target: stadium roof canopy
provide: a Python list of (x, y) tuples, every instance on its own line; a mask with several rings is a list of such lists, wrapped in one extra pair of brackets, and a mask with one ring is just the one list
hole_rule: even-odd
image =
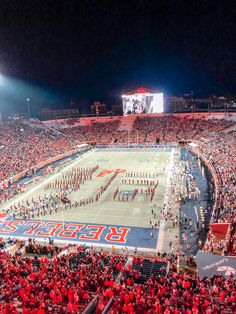
[(152, 93), (150, 94), (155, 93), (157, 93), (149, 89), (142, 87), (140, 87), (132, 91), (126, 92), (125, 95), (141, 94), (147, 94)]

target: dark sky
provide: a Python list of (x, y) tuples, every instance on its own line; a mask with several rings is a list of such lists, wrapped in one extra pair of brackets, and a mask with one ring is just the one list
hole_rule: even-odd
[[(166, 0), (159, 1), (143, 0), (98, 0), (0, 0), (0, 68), (3, 75), (13, 80), (12, 84), (18, 81), (14, 102), (18, 102), (20, 108), (24, 99), (30, 96), (35, 104), (49, 106), (67, 102), (71, 99), (80, 104), (96, 99), (107, 101), (119, 97), (123, 91), (142, 86), (161, 90), (169, 94), (178, 94), (191, 91), (204, 95), (209, 94), (236, 93), (236, 1)], [(6, 105), (10, 98), (9, 94), (4, 97), (4, 85), (0, 87)]]

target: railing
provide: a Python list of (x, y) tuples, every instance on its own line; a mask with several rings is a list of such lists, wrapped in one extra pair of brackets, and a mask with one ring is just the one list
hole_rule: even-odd
[(95, 310), (98, 303), (98, 295), (96, 295), (87, 306), (83, 312), (81, 313), (84, 314), (90, 314), (95, 313)]
[[(219, 187), (217, 175), (215, 168), (211, 162), (204, 156), (203, 155), (197, 148), (197, 147), (195, 148), (188, 146), (188, 150), (199, 156), (205, 163), (208, 168), (209, 169), (214, 180), (215, 188), (215, 199), (212, 214), (212, 218), (216, 210), (216, 208), (219, 192)], [(206, 249), (209, 245), (210, 248), (210, 239), (209, 241), (207, 237), (204, 248), (205, 247)]]
[(112, 306), (114, 301), (114, 297), (112, 297), (107, 304), (102, 313), (103, 314), (105, 314), (109, 313), (110, 310)]
[(216, 204), (216, 202), (218, 198), (219, 190), (218, 185), (218, 181), (217, 174), (215, 168), (211, 162), (204, 156), (203, 155), (197, 148), (195, 148), (188, 146), (188, 150), (199, 156), (205, 163), (208, 168), (209, 169), (214, 180), (215, 186), (215, 201), (213, 209), (213, 215), (215, 212), (217, 202)]

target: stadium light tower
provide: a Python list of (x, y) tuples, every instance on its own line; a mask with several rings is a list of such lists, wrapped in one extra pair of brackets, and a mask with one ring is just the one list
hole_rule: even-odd
[(28, 118), (30, 121), (30, 98), (27, 98), (26, 100), (27, 102), (28, 114)]

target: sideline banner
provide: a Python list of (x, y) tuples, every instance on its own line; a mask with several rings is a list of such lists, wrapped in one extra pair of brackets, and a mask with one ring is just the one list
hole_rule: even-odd
[(229, 230), (230, 224), (228, 223), (211, 223), (210, 225), (210, 229), (211, 231), (218, 240), (225, 239)]
[(196, 260), (198, 272), (200, 277), (204, 277), (205, 276), (209, 278), (215, 275), (221, 275), (225, 277), (225, 278), (229, 278), (232, 273), (235, 279), (236, 277), (236, 257), (226, 256), (215, 255), (211, 253), (203, 253), (199, 251), (196, 256)]

